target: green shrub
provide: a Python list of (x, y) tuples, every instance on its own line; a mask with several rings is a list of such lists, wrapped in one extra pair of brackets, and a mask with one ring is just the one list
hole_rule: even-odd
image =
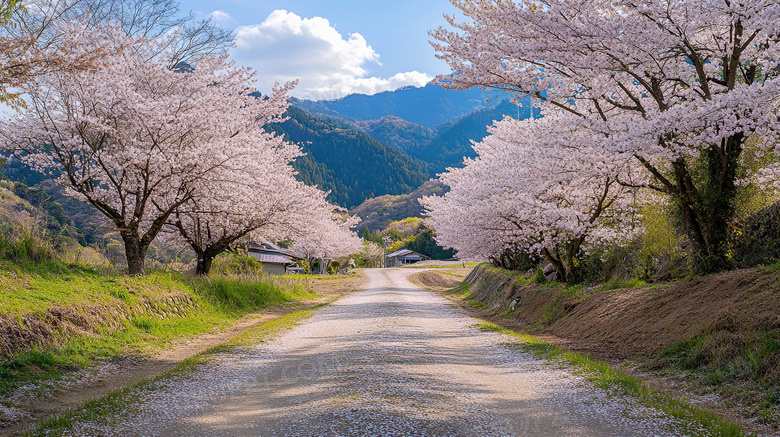
[(534, 282), (541, 285), (541, 284), (545, 284), (547, 281), (543, 271), (541, 268), (537, 268), (530, 279)]
[(260, 262), (255, 258), (250, 255), (232, 254), (224, 254), (214, 259), (211, 269), (211, 274), (228, 275), (261, 275), (264, 273)]

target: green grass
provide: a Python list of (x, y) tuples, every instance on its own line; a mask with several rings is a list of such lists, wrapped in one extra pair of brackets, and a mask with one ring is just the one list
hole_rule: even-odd
[(775, 273), (780, 272), (780, 262), (778, 262), (765, 266), (760, 266), (757, 270), (760, 272), (771, 273)]
[(645, 281), (637, 278), (631, 278), (633, 279), (616, 280), (608, 282), (601, 286), (596, 292), (621, 289), (636, 288), (646, 286), (649, 284)]
[[(244, 315), (272, 306), (318, 297), (299, 282), (266, 275), (218, 276), (211, 279), (187, 278), (178, 273), (153, 272), (143, 278), (100, 273), (92, 269), (55, 263), (53, 267), (40, 265), (34, 269), (21, 268), (0, 270), (0, 316), (13, 320), (25, 317), (46, 322), (48, 316), (47, 309), (54, 307), (66, 310), (76, 316), (87, 318), (91, 334), (76, 335), (55, 330), (44, 345), (31, 348), (3, 358), (0, 362), (0, 396), (24, 384), (59, 378), (65, 372), (130, 353), (149, 353), (162, 347), (174, 340), (216, 330), (228, 326)], [(177, 304), (166, 300), (170, 296), (188, 297), (189, 304)], [(102, 317), (114, 317), (113, 326)], [(118, 318), (122, 313), (126, 319)]]
[(466, 299), (470, 293), (470, 287), (467, 283), (463, 282), (460, 282), (455, 289), (454, 293), (456, 297), (462, 299)]
[[(536, 276), (532, 276), (531, 278), (526, 278), (524, 272), (508, 270), (496, 267), (489, 267), (488, 272), (495, 274), (504, 275), (504, 276), (508, 275), (513, 277), (515, 284), (525, 286), (533, 284), (535, 282)], [(482, 263), (485, 265), (489, 266), (489, 263)]]
[(693, 337), (676, 341), (648, 363), (649, 368), (673, 373), (682, 372), (694, 376), (694, 382), (708, 390), (713, 390), (727, 397), (749, 402), (751, 416), (756, 417), (761, 423), (780, 424), (780, 375), (777, 371), (777, 358), (780, 354), (780, 328), (766, 329), (727, 327), (728, 328), (711, 329)]
[(683, 432), (693, 436), (707, 436), (734, 437), (751, 435), (738, 424), (710, 412), (702, 410), (692, 405), (684, 399), (651, 388), (642, 381), (615, 368), (605, 362), (591, 359), (585, 355), (566, 350), (533, 336), (508, 330), (489, 322), (483, 321), (476, 326), (482, 330), (497, 332), (511, 336), (518, 340), (506, 344), (531, 353), (536, 357), (561, 363), (570, 366), (579, 372), (592, 384), (610, 391), (612, 393), (634, 397), (642, 404), (658, 410), (675, 419), (675, 426), (680, 427)]
[(153, 272), (147, 276), (131, 277), (109, 272), (100, 272), (87, 266), (52, 262), (38, 265), (33, 269), (27, 269), (15, 264), (0, 265), (0, 307), (3, 315), (12, 315), (45, 310), (54, 306), (66, 306), (73, 307), (81, 305), (102, 304), (112, 303), (117, 299), (127, 302), (141, 295), (153, 295), (176, 292), (188, 292), (191, 288), (183, 276), (177, 273)]
[(443, 271), (438, 273), (445, 275), (451, 276), (460, 279), (465, 278), (466, 275), (455, 274), (455, 273)]
[(466, 302), (472, 307), (478, 309), (484, 309), (488, 307), (488, 304), (484, 302), (474, 299), (468, 299)]
[(90, 400), (76, 408), (57, 415), (42, 422), (34, 429), (25, 435), (30, 437), (45, 436), (59, 436), (72, 429), (79, 423), (90, 422), (106, 424), (126, 416), (132, 409), (133, 405), (142, 400), (142, 392), (156, 390), (158, 384), (175, 377), (184, 376), (196, 370), (199, 365), (206, 364), (217, 354), (227, 352), (235, 348), (268, 341), (310, 317), (321, 307), (329, 303), (324, 303), (311, 308), (299, 310), (260, 325), (243, 333), (238, 337), (221, 345), (209, 349), (191, 358), (182, 361), (175, 367), (155, 377), (144, 380), (134, 385), (115, 390), (100, 398)]
[(350, 277), (357, 277), (357, 273), (351, 272), (345, 275), (337, 274), (302, 274), (280, 275), (276, 277), (283, 279), (302, 280), (321, 280), (325, 281), (332, 280), (338, 280)]
[(705, 385), (716, 385), (737, 380), (764, 381), (778, 383), (780, 378), (776, 371), (776, 361), (780, 351), (780, 329), (751, 330), (743, 329), (734, 332), (730, 330), (709, 330), (692, 338), (679, 340), (662, 351), (658, 360), (663, 365), (671, 365), (682, 370), (697, 372)]

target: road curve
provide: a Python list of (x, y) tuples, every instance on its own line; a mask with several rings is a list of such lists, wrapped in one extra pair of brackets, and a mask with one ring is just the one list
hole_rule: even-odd
[(510, 338), (500, 334), (474, 329), (475, 320), (445, 299), (411, 284), (406, 278), (416, 270), (404, 269), (366, 269), (370, 281), (365, 289), (338, 300), (274, 341), (227, 353), (191, 375), (169, 381), (155, 391), (140, 393), (143, 400), (132, 413), (117, 424), (82, 424), (71, 431), (73, 435), (250, 436), (676, 436), (662, 416), (625, 398), (610, 396), (567, 371), (542, 362), (525, 353), (504, 345)]

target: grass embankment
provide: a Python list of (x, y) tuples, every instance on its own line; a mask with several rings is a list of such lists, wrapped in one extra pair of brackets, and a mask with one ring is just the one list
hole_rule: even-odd
[(118, 273), (98, 271), (89, 267), (45, 261), (40, 263), (0, 263), (0, 396), (23, 384), (59, 377), (63, 371), (86, 367), (98, 361), (135, 353), (147, 353), (156, 350), (174, 340), (211, 331), (231, 324), (244, 315), (272, 306), (315, 297), (301, 282), (264, 275), (218, 276), (208, 279), (187, 277), (175, 272), (155, 272), (143, 277), (129, 277)]
[(228, 342), (205, 351), (193, 357), (180, 362), (176, 367), (150, 379), (142, 381), (132, 386), (125, 387), (111, 392), (101, 398), (88, 401), (76, 409), (64, 412), (41, 423), (33, 430), (27, 433), (28, 436), (46, 436), (61, 435), (65, 431), (71, 429), (78, 423), (89, 422), (100, 424), (108, 423), (127, 414), (131, 410), (130, 406), (142, 400), (142, 396), (146, 392), (153, 391), (159, 384), (163, 384), (172, 378), (181, 377), (197, 369), (197, 366), (209, 363), (216, 354), (227, 352), (235, 348), (255, 344), (260, 341), (266, 341), (291, 328), (314, 314), (317, 309), (325, 304), (321, 304), (311, 308), (299, 310), (263, 324), (242, 334)]

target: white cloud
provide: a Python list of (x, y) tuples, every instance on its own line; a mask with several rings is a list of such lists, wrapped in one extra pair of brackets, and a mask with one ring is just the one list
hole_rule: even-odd
[(433, 78), (429, 75), (416, 71), (399, 73), (389, 78), (370, 77), (365, 67), (367, 63), (379, 63), (379, 56), (361, 34), (352, 32), (346, 39), (323, 17), (304, 18), (284, 10), (276, 10), (269, 15), (263, 23), (250, 26), (243, 26), (236, 29), (236, 45), (234, 55), (238, 62), (255, 68), (258, 73), (258, 87), (267, 92), (275, 82), (285, 82), (296, 79), (301, 80), (293, 94), (303, 98), (316, 99), (338, 98), (351, 93), (362, 93), (371, 94), (408, 85), (422, 86)]
[(209, 17), (218, 23), (229, 23), (233, 21), (231, 16), (227, 12), (220, 10), (216, 10), (209, 14)]

